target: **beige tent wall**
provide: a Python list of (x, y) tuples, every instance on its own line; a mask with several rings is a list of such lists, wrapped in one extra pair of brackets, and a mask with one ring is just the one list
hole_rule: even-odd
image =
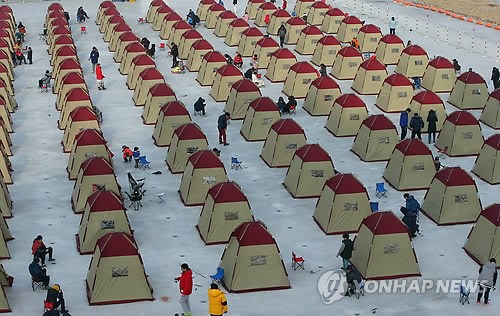
[(335, 175), (334, 167), (332, 161), (312, 162), (303, 162), (299, 157), (295, 156), (288, 170), (283, 183), (285, 187), (294, 198), (310, 198), (319, 196), (326, 180)]
[(253, 107), (248, 107), (240, 132), (244, 138), (248, 141), (260, 141), (265, 140), (267, 136), (272, 125), (280, 119), (280, 113), (277, 107), (272, 111), (255, 111)]
[(208, 8), (213, 4), (217, 2), (214, 0), (202, 0), (204, 1), (200, 1), (196, 13), (197, 14), (201, 21), (205, 21), (208, 13)]
[[(289, 19), (285, 25), (286, 33), (285, 40), (285, 44), (290, 45), (296, 45), (298, 41), (300, 34), (302, 31), (306, 26), (306, 25), (301, 18), (297, 17), (292, 17), (294, 18)], [(294, 24), (290, 24), (290, 20), (294, 19)], [(302, 21), (300, 21), (296, 19), (300, 19)], [(304, 24), (301, 23), (303, 22)]]
[(5, 236), (4, 238), (3, 233), (1, 237), (0, 235), (0, 258), (1, 260), (6, 259), (10, 259), (11, 257), (9, 250), (7, 246)]
[[(302, 55), (313, 55), (314, 52), (317, 46), (318, 41), (323, 37), (322, 33), (315, 34), (317, 33), (312, 32), (312, 34), (308, 34), (304, 31), (308, 30), (311, 31), (311, 29), (309, 28), (304, 28), (300, 34), (296, 45), (295, 50), (298, 53)], [(317, 31), (321, 31), (318, 28)]]
[(431, 66), (428, 66), (426, 70), (422, 79), (422, 87), (428, 90), (438, 93), (451, 92), (456, 80), (456, 74), (453, 68), (443, 69), (442, 68), (438, 69)]
[(214, 29), (216, 26), (217, 21), (220, 14), (221, 14), (225, 11), (224, 7), (221, 6), (217, 4), (218, 5), (211, 6), (208, 10), (204, 25), (207, 29)]
[[(14, 238), (11, 233), (7, 223), (4, 217), (2, 216), (0, 216), (0, 229), (4, 240), (7, 241), (13, 240)], [(1, 263), (0, 266), (1, 268)]]
[(125, 55), (126, 49), (128, 45), (135, 42), (140, 43), (136, 40), (138, 39), (127, 40), (123, 39), (124, 40), (119, 40), (115, 51), (113, 55), (113, 58), (115, 62), (120, 63)]
[(358, 70), (359, 66), (363, 61), (362, 57), (361, 55), (354, 57), (345, 57), (338, 53), (334, 61), (333, 66), (330, 72), (331, 75), (340, 80), (349, 80), (354, 79)]
[(410, 103), (409, 108), (413, 111), (410, 113), (417, 113), (421, 116), (425, 123), (423, 129), (422, 127), (422, 132), (428, 132), (428, 124), (426, 121), (426, 119), (430, 110), (434, 110), (438, 120), (436, 123), (436, 130), (437, 132), (441, 131), (443, 125), (447, 117), (445, 108), (444, 104), (422, 104), (417, 101), (413, 99)]
[(322, 63), (328, 67), (333, 66), (334, 61), (338, 51), (341, 49), (341, 45), (330, 45), (322, 44), (320, 39), (314, 51), (311, 61), (314, 65), (320, 66)]
[(203, 59), (196, 79), (201, 86), (209, 86), (213, 84), (214, 80), (217, 70), (227, 64), (228, 63), (224, 61), (218, 62), (209, 62), (208, 63), (206, 59)]
[(6, 154), (4, 149), (2, 145), (0, 145), (0, 152), (1, 150), (0, 159), (0, 173), (2, 177), (5, 184), (13, 184), (13, 181), (11, 173), (13, 170), (9, 158)]
[(330, 11), (330, 13), (326, 13), (321, 25), (321, 29), (324, 33), (331, 34), (335, 34), (337, 33), (341, 23), (345, 16), (339, 9), (334, 9), (331, 10), (338, 10), (339, 12)]
[(353, 144), (352, 151), (358, 155), (363, 161), (378, 161), (389, 160), (394, 149), (399, 140), (399, 138), (396, 129), (390, 130), (370, 130), (366, 125), (361, 125)]
[(305, 110), (312, 116), (320, 115), (325, 116), (329, 115), (330, 112), (335, 100), (342, 94), (340, 88), (326, 89), (319, 89), (313, 85), (311, 85), (304, 101), (303, 108)]
[(134, 102), (135, 106), (144, 106), (146, 102), (147, 96), (150, 89), (155, 85), (161, 83), (165, 83), (165, 79), (162, 77), (158, 79), (146, 80), (144, 79), (140, 76), (137, 82), (136, 88), (133, 95), (132, 99)]
[(179, 192), (182, 201), (187, 206), (203, 205), (204, 202), (209, 189), (215, 184), (228, 181), (228, 179), (224, 167), (206, 168), (196, 168), (188, 161), (181, 180)]
[(290, 166), (292, 160), (296, 150), (305, 145), (307, 141), (305, 134), (278, 134), (271, 128), (267, 137), (260, 155), (263, 160), (271, 167), (286, 167)]
[(318, 79), (318, 74), (315, 72), (308, 73), (304, 72), (296, 72), (292, 70), (287, 74), (282, 92), (288, 96), (293, 96), (297, 99), (306, 97), (309, 89), (313, 80)]
[(283, 24), (284, 25), (291, 17), (291, 16), (286, 10), (278, 9), (270, 16), (270, 22), (267, 28), (268, 33), (276, 36), (278, 32), (279, 27)]
[(343, 22), (340, 23), (336, 37), (339, 41), (344, 42), (350, 42), (353, 38), (357, 36), (359, 29), (364, 25), (360, 24), (347, 24)]
[(404, 48), (404, 43), (397, 43), (393, 44), (391, 43), (387, 43), (380, 41), (375, 52), (376, 58), (381, 62), (386, 65), (396, 65), (398, 62), (402, 52)]
[[(497, 89), (496, 92), (492, 92), (488, 98), (483, 111), (480, 118), (480, 121), (489, 126), (495, 129), (500, 129), (500, 89)], [(495, 97), (493, 97), (493, 93), (496, 93)]]
[(143, 123), (147, 125), (156, 123), (160, 112), (160, 109), (169, 102), (173, 102), (177, 100), (175, 93), (172, 95), (168, 95), (171, 93), (165, 92), (167, 93), (156, 92), (152, 90), (154, 87), (153, 85), (149, 90), (147, 94), (142, 115)]
[(413, 86), (393, 86), (386, 82), (384, 82), (375, 103), (376, 106), (381, 110), (388, 113), (405, 111), (404, 110), (409, 107), (411, 101), (414, 94)]
[[(279, 49), (279, 44), (271, 38), (264, 38), (257, 42), (257, 43), (253, 50), (252, 55), (252, 56), (257, 54), (259, 63), (258, 64), (259, 69), (267, 69), (271, 59), (272, 53)], [(261, 44), (264, 40), (266, 44)], [(272, 45), (267, 43), (272, 42)]]
[(261, 96), (260, 91), (243, 92), (239, 92), (235, 89), (231, 88), (227, 102), (225, 104), (224, 111), (230, 113), (231, 120), (235, 120), (244, 119), (245, 117), (250, 103)]
[(233, 20), (237, 18), (237, 16), (232, 13), (232, 11), (225, 11), (225, 13), (220, 13), (222, 14), (218, 16), (216, 23), (214, 31), (214, 35), (218, 37), (225, 37), (227, 33), (229, 26), (229, 25)]
[(496, 226), (489, 220), (483, 216), (479, 216), (476, 223), (471, 230), (464, 246), (464, 250), (474, 257), (480, 264), (484, 264), (488, 262), (490, 258), (495, 258), (499, 263), (500, 257), (500, 228)]
[(191, 31), (186, 31), (181, 37), (179, 44), (179, 58), (183, 60), (185, 60), (188, 58), (191, 47), (193, 43), (199, 40), (203, 39), (203, 38), (197, 31), (193, 30)]
[(452, 156), (463, 156), (478, 155), (483, 144), (483, 137), (481, 131), (480, 125), (455, 125), (449, 121), (445, 121), (442, 130), (439, 135), (436, 142), (436, 147), (442, 150), (448, 146), (447, 155)]
[(7, 186), (1, 177), (0, 178), (0, 215), (5, 218), (11, 218), (13, 217), (12, 210), (12, 202), (9, 191)]
[(213, 84), (210, 93), (209, 93), (214, 99), (217, 102), (227, 101), (231, 87), (235, 83), (243, 78), (242, 74), (235, 75), (237, 76), (221, 75), (218, 71), (215, 76)]
[(77, 178), (81, 164), (85, 161), (90, 157), (95, 156), (99, 156), (111, 162), (111, 160), (107, 146), (105, 144), (89, 145), (84, 145), (78, 146), (76, 139), (68, 160), (67, 170), (69, 175), (69, 179), (73, 180)]
[(245, 12), (247, 12), (249, 16), (249, 19), (255, 19), (257, 15), (258, 8), (259, 8), (261, 4), (265, 2), (265, 0), (249, 0), (246, 7)]
[(395, 72), (402, 74), (409, 78), (416, 77), (423, 77), (424, 74), (429, 61), (427, 55), (409, 55), (403, 52), (396, 67)]
[(123, 75), (128, 75), (133, 59), (139, 55), (144, 54), (146, 54), (145, 51), (129, 51), (126, 49), (130, 48), (130, 45), (135, 45), (133, 41), (128, 47), (126, 47), (123, 53), (121, 63), (120, 61), (119, 72)]
[(4, 100), (1, 96), (0, 99), (0, 118), (3, 122), (4, 126), (7, 131), (7, 132), (12, 133), (14, 132), (13, 127), (13, 123), (7, 106)]
[(97, 120), (73, 121), (72, 122), (71, 117), (67, 125), (66, 129), (64, 130), (64, 134), (62, 142), (63, 148), (63, 152), (67, 153), (71, 151), (73, 147), (74, 141), (77, 135), (81, 130), (86, 129), (94, 129), (101, 133), (100, 125)]
[[(127, 76), (127, 87), (132, 90), (136, 90), (138, 80), (141, 73), (143, 71), (150, 68), (156, 68), (156, 66), (154, 62), (151, 58), (147, 57), (152, 60), (145, 62), (148, 64), (144, 64), (146, 63), (138, 60), (140, 59), (147, 58), (143, 55), (140, 55), (135, 58), (131, 66), (131, 68)], [(134, 61), (136, 61), (140, 62), (140, 64), (136, 64)]]
[(387, 180), (387, 182), (397, 190), (416, 190), (429, 188), (431, 182), (436, 172), (432, 155), (418, 155), (406, 156), (398, 150), (395, 149), (384, 171), (383, 177)]
[(269, 15), (270, 18), (274, 12), (277, 11), (277, 7), (273, 4), (269, 2), (267, 2), (258, 7), (257, 14), (255, 18), (254, 24), (259, 27), (264, 27), (266, 26), (265, 19), (266, 15)]
[(213, 47), (212, 49), (197, 49), (192, 46), (185, 65), (188, 70), (192, 72), (199, 71), (201, 64), (202, 59), (205, 54), (211, 51), (213, 51)]
[(328, 119), (326, 123), (325, 128), (329, 131), (334, 135), (338, 137), (355, 136), (359, 130), (362, 123), (368, 116), (368, 112), (366, 107), (343, 107), (335, 102), (329, 114)]
[[(182, 19), (177, 13), (172, 13), (167, 15), (166, 15), (163, 21), (160, 29), (160, 33), (159, 35), (161, 39), (165, 40), (169, 40), (173, 30), (173, 25), (179, 21), (183, 20)], [(169, 48), (172, 44), (168, 44)]]
[(4, 125), (0, 118), (0, 143), (4, 148), (5, 152), (7, 156), (12, 156), (13, 154), (11, 149), (12, 143), (10, 136), (10, 135), (7, 130), (5, 124)]
[(244, 57), (251, 57), (257, 43), (257, 42), (263, 38), (263, 34), (256, 28), (249, 28), (244, 32), (243, 32), (240, 40), (238, 44), (237, 53), (238, 53)]
[(3, 312), (11, 312), (11, 310), (5, 291), (4, 286), (0, 287), (2, 291), (2, 293), (0, 293), (0, 313)]
[(500, 183), (500, 163), (496, 163), (500, 158), (500, 153), (496, 149), (485, 143), (480, 151), (479, 155), (476, 160), (472, 172), (476, 175), (483, 180), (491, 184), (496, 184)]
[(189, 140), (180, 140), (176, 134), (173, 134), (171, 142), (167, 152), (167, 157), (166, 159), (167, 165), (171, 173), (180, 173), (184, 172), (189, 156), (193, 153), (198, 150), (204, 150), (208, 149), (208, 143), (206, 138)]
[(59, 129), (66, 129), (69, 118), (70, 115), (72, 111), (79, 107), (84, 106), (90, 109), (92, 109), (92, 102), (89, 95), (88, 99), (84, 100), (72, 101), (67, 101), (70, 94), (68, 94), (64, 102), (65, 103), (62, 107), (62, 109), (60, 113), (60, 117), (58, 121), (58, 125)]
[(72, 205), (74, 213), (79, 214), (83, 213), (85, 205), (89, 196), (93, 193), (93, 185), (97, 184), (105, 186), (106, 190), (109, 190), (117, 193), (120, 192), (120, 189), (114, 174), (108, 174), (93, 176), (88, 176), (84, 175), (84, 170), (82, 168), (75, 182), (72, 195)]
[(227, 33), (225, 37), (224, 43), (229, 46), (236, 46), (238, 45), (241, 38), (243, 32), (249, 27), (248, 23), (243, 23), (240, 21), (238, 21), (242, 19), (237, 19), (230, 23)]
[(388, 75), (387, 71), (383, 70), (368, 70), (364, 68), (360, 67), (356, 74), (351, 88), (359, 94), (366, 95), (374, 95), (379, 93), (381, 89), (384, 82)]
[(453, 88), (449, 97), (448, 102), (458, 108), (463, 110), (476, 109), (483, 109), (485, 105), (486, 101), (488, 97), (488, 89), (486, 83), (476, 84), (466, 84), (462, 81), (456, 80), (455, 84)]
[(286, 80), (290, 67), (297, 62), (296, 58), (277, 58), (273, 55), (270, 60), (265, 76), (267, 78), (272, 82), (283, 82)]

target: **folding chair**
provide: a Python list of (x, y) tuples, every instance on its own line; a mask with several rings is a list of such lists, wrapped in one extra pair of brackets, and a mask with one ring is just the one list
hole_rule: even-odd
[(289, 112), (290, 115), (295, 114), (296, 114), (296, 107), (294, 106), (292, 107), (290, 107)]
[(165, 203), (165, 200), (163, 198), (165, 195), (165, 193), (158, 193), (157, 195), (158, 199), (159, 197), (160, 203)]
[(295, 253), (293, 251), (292, 254), (292, 268), (295, 270), (297, 270), (299, 267), (303, 269), (303, 270), (305, 269), (304, 265), (305, 261), (303, 258), (304, 257), (297, 257)]
[(54, 309), (54, 304), (51, 302), (45, 301), (44, 299), (44, 313), (46, 312)]
[(43, 281), (36, 281), (32, 276), (31, 280), (31, 284), (33, 291), (36, 291), (36, 289), (40, 289), (44, 290), (45, 288), (44, 283), (43, 285)]
[(379, 209), (379, 202), (370, 202), (370, 207), (372, 212), (377, 212)]
[(140, 156), (139, 159), (139, 165), (140, 169), (146, 170), (144, 169), (150, 169), (150, 165), (149, 167), (150, 162), (148, 160), (147, 162), (146, 156)]
[(164, 51), (166, 49), (166, 45), (165, 42), (160, 42), (159, 45), (159, 49), (160, 51)]
[(234, 170), (242, 169), (241, 164), (242, 164), (242, 160), (241, 162), (237, 157), (231, 157), (231, 169), (236, 169)]
[(80, 27), (81, 33), (82, 34), (86, 34), (87, 33), (86, 28), (86, 26), (82, 26)]
[(461, 285), (460, 286), (460, 297), (459, 301), (463, 306), (465, 303), (470, 304), (469, 298), (470, 292), (470, 290), (466, 289), (465, 286)]
[(213, 283), (220, 283), (224, 276), (224, 269), (218, 266), (216, 274), (210, 276), (211, 279)]
[(128, 206), (131, 207), (136, 211), (137, 211), (143, 206), (141, 201), (142, 201), (143, 196), (146, 191), (144, 189), (144, 191), (137, 189), (131, 194), (130, 194), (127, 192), (125, 192), (125, 193), (131, 202), (132, 203)]
[(50, 84), (47, 84), (43, 83), (40, 89), (40, 92), (43, 93), (48, 93), (50, 86)]
[(143, 17), (139, 17), (137, 20), (138, 24), (144, 24), (144, 18)]
[(364, 288), (365, 286), (365, 280), (363, 280), (358, 284), (357, 285), (353, 295), (358, 299), (362, 296), (364, 296), (365, 292)]
[(376, 197), (381, 198), (381, 197), (385, 197), (387, 198), (386, 194), (387, 190), (386, 188), (385, 190), (385, 185), (382, 181), (381, 183), (376, 183)]
[(137, 179), (136, 179), (132, 176), (130, 172), (127, 173), (129, 184), (130, 192), (132, 193), (136, 190), (141, 190), (145, 183), (145, 178)]
[(37, 34), (39, 35), (39, 40), (41, 40), (46, 41), (47, 37), (47, 35), (42, 33)]

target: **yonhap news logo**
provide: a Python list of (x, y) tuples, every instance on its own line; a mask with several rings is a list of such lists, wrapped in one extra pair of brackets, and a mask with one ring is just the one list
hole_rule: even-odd
[(331, 304), (339, 300), (343, 297), (347, 290), (347, 282), (345, 270), (340, 269), (328, 271), (322, 274), (319, 279), (317, 284), (319, 293), (324, 304)]

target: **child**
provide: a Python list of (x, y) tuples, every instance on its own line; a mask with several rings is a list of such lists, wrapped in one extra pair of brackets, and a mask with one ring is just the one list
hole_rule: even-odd
[(27, 59), (29, 64), (30, 64), (34, 63), (32, 61), (32, 51), (31, 47), (28, 47), (27, 52)]
[(134, 147), (134, 151), (133, 151), (132, 155), (135, 161), (135, 168), (139, 168), (139, 164), (140, 152), (138, 147)]
[(106, 90), (103, 80), (105, 77), (103, 74), (101, 65), (99, 64), (101, 63), (97, 63), (96, 68), (96, 78), (99, 91), (100, 90)]
[(133, 154), (132, 150), (127, 146), (123, 145), (125, 146), (122, 146), (123, 158), (125, 163), (131, 161)]

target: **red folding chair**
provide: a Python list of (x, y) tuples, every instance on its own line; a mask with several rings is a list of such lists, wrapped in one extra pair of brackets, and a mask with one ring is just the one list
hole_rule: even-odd
[(438, 150), (439, 155), (437, 156), (440, 160), (441, 158), (444, 159), (447, 157), (445, 156), (449, 154), (447, 152), (448, 150), (448, 146), (447, 146), (442, 150)]
[(86, 26), (81, 26), (80, 30), (81, 28), (81, 34), (86, 34)]
[(52, 302), (44, 301), (44, 312), (46, 312), (50, 310), (53, 310), (54, 308), (54, 304)]
[(159, 45), (159, 50), (164, 51), (166, 47), (166, 44), (164, 42), (160, 42)]
[(140, 24), (143, 24), (144, 22), (144, 18), (143, 17), (139, 17), (137, 21), (139, 25)]
[(292, 253), (292, 268), (295, 270), (297, 270), (299, 267), (303, 269), (304, 271), (304, 265), (305, 259), (304, 261), (303, 257), (297, 257), (295, 253), (293, 251)]

